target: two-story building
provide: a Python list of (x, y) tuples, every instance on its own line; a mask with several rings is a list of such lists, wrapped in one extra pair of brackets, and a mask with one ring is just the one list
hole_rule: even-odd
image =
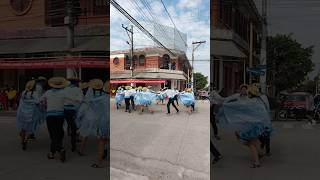
[(133, 70), (130, 69), (131, 65), (130, 54), (129, 50), (112, 51), (110, 54), (110, 80), (113, 89), (123, 85), (146, 86), (152, 86), (152, 89), (157, 90), (165, 87), (172, 88), (170, 87), (177, 88), (183, 90), (187, 86), (187, 82), (190, 81), (191, 70), (191, 66), (189, 61), (183, 51), (175, 50), (171, 50), (174, 55), (173, 55), (163, 48), (153, 47), (148, 48), (134, 49), (134, 55), (132, 61), (133, 66)]
[(213, 0), (211, 3), (211, 80), (215, 85), (217, 89), (225, 95), (230, 95), (239, 89), (239, 85), (243, 83), (253, 83), (258, 81), (260, 77), (247, 72), (248, 68), (253, 68), (259, 65), (260, 50), (259, 43), (261, 38), (262, 24), (262, 19), (253, 0), (248, 0), (244, 1), (240, 0)]
[(68, 45), (68, 34), (68, 28), (65, 23), (66, 11), (66, 0), (7, 0), (0, 3), (0, 88), (6, 85), (14, 86), (20, 90), (22, 90), (26, 81), (33, 77), (44, 76), (48, 78), (55, 76), (67, 76), (67, 70), (77, 76), (86, 81), (93, 78), (99, 78), (105, 80), (109, 79), (109, 10), (109, 1), (105, 0), (79, 0), (81, 11), (75, 20), (74, 41), (74, 48)]

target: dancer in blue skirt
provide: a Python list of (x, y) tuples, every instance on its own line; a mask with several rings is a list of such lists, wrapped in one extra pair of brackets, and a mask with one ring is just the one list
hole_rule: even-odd
[(184, 92), (180, 93), (179, 94), (178, 96), (180, 101), (187, 107), (188, 111), (189, 115), (190, 114), (194, 111), (195, 99), (193, 92), (192, 94), (192, 89), (190, 88), (186, 88)]
[(23, 91), (20, 101), (17, 113), (17, 127), (20, 131), (20, 135), (21, 139), (22, 147), (23, 150), (26, 150), (27, 146), (27, 141), (30, 135), (35, 134), (40, 126), (41, 122), (43, 122), (45, 117), (45, 113), (44, 108), (41, 108), (39, 104), (39, 93), (38, 95), (35, 91), (36, 80), (32, 80), (28, 82), (27, 82), (26, 86), (25, 91)]
[(144, 112), (144, 108), (147, 108), (150, 113), (154, 113), (155, 112), (151, 109), (151, 105), (156, 101), (157, 96), (156, 94), (149, 91), (147, 87), (144, 87), (141, 92), (136, 93), (134, 100), (135, 100), (136, 105), (140, 107), (140, 114)]
[(242, 141), (250, 150), (254, 161), (251, 167), (256, 168), (260, 167), (259, 153), (261, 157), (259, 145), (259, 137), (265, 133), (270, 134), (272, 129), (270, 116), (268, 111), (260, 97), (259, 91), (256, 87), (250, 86), (248, 90), (250, 95), (250, 98), (240, 100), (224, 102), (219, 110), (217, 117), (219, 120), (221, 125), (234, 131), (238, 139)]
[(83, 138), (79, 152), (80, 155), (83, 155), (83, 153), (88, 136), (95, 136), (98, 138), (99, 150), (98, 155), (98, 159), (97, 163), (92, 164), (92, 167), (98, 168), (102, 167), (104, 157), (105, 149), (106, 144), (109, 137), (109, 125), (110, 121), (108, 112), (109, 106), (109, 98), (106, 92), (103, 91), (103, 84), (102, 80), (98, 79), (94, 79), (89, 82), (90, 88), (86, 94), (85, 99), (80, 108), (78, 114), (78, 123), (81, 122), (78, 125), (80, 134)]
[(116, 106), (117, 109), (120, 109), (118, 108), (122, 105), (121, 104), (124, 100), (124, 91), (122, 87), (118, 87), (118, 89), (115, 96)]

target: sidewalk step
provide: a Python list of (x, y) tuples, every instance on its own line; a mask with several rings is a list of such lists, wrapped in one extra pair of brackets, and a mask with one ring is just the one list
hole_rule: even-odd
[(14, 111), (0, 111), (0, 116), (16, 116), (16, 113), (18, 112)]

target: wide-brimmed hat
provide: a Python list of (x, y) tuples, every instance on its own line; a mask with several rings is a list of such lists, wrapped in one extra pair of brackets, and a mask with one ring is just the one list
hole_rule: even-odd
[(102, 80), (100, 79), (94, 79), (90, 80), (89, 84), (91, 88), (98, 90), (99, 89), (103, 89), (104, 84)]
[(187, 87), (186, 92), (192, 92), (192, 88), (188, 88)]
[(71, 81), (75, 81), (80, 82), (81, 80), (77, 77), (70, 77), (72, 78), (67, 78), (67, 80)]
[(241, 86), (240, 84), (240, 88), (241, 90), (244, 86), (247, 90), (249, 86), (246, 84), (242, 84)]
[(260, 96), (261, 95), (258, 88), (256, 86), (252, 85), (250, 87), (249, 85), (248, 91), (249, 93), (255, 96)]
[(43, 77), (44, 76), (40, 76), (36, 79), (40, 81), (41, 80), (47, 81), (47, 78)]
[(89, 87), (89, 83), (87, 82), (81, 82), (80, 81), (79, 86), (81, 89), (85, 89)]
[(132, 87), (130, 86), (126, 86), (125, 89), (128, 90), (132, 89)]
[(141, 85), (140, 87), (139, 85), (138, 90), (142, 90), (143, 89)]
[(147, 91), (149, 89), (147, 87), (143, 87), (142, 89), (143, 91)]
[(50, 78), (48, 82), (49, 86), (54, 88), (58, 88), (59, 89), (67, 87), (67, 86), (71, 83), (64, 78), (65, 77), (52, 77), (54, 78)]
[(25, 88), (27, 91), (31, 91), (34, 87), (36, 83), (36, 81), (34, 80), (30, 80), (32, 81), (28, 81), (26, 84)]

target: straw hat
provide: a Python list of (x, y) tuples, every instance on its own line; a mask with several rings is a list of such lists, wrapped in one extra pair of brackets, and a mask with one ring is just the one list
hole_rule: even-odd
[(255, 86), (251, 85), (250, 87), (249, 85), (248, 91), (249, 93), (255, 96), (260, 96), (260, 94), (259, 89)]
[(142, 89), (144, 92), (148, 90), (148, 88), (147, 87), (143, 87)]
[(76, 81), (80, 82), (81, 80), (77, 77), (70, 77), (72, 78), (67, 78), (67, 80), (72, 81)]
[(126, 86), (125, 89), (128, 90), (132, 89), (132, 87), (130, 86)]
[(187, 92), (192, 92), (192, 89), (191, 88), (187, 88), (186, 91)]
[(92, 88), (98, 90), (99, 89), (103, 89), (104, 84), (102, 80), (98, 79), (92, 79), (91, 81), (90, 79), (89, 86)]
[(41, 76), (39, 76), (37, 80), (45, 80), (46, 82), (47, 79), (45, 77)]
[(89, 83), (87, 82), (81, 82), (80, 81), (79, 86), (81, 89), (85, 89), (89, 87)]
[(151, 86), (146, 87), (149, 89), (153, 87)]
[(26, 84), (25, 88), (27, 91), (31, 91), (34, 87), (36, 83), (36, 81), (34, 80), (30, 80), (32, 81), (28, 81)]
[(64, 77), (54, 77), (50, 79), (49, 79), (48, 83), (50, 87), (57, 88), (59, 89), (67, 87), (70, 83), (71, 82), (67, 81)]
[(140, 87), (139, 85), (138, 90), (142, 90), (143, 89), (141, 85)]
[(246, 84), (242, 84), (241, 86), (240, 84), (240, 89), (243, 89), (241, 88), (246, 87), (246, 89), (248, 89), (248, 85)]

